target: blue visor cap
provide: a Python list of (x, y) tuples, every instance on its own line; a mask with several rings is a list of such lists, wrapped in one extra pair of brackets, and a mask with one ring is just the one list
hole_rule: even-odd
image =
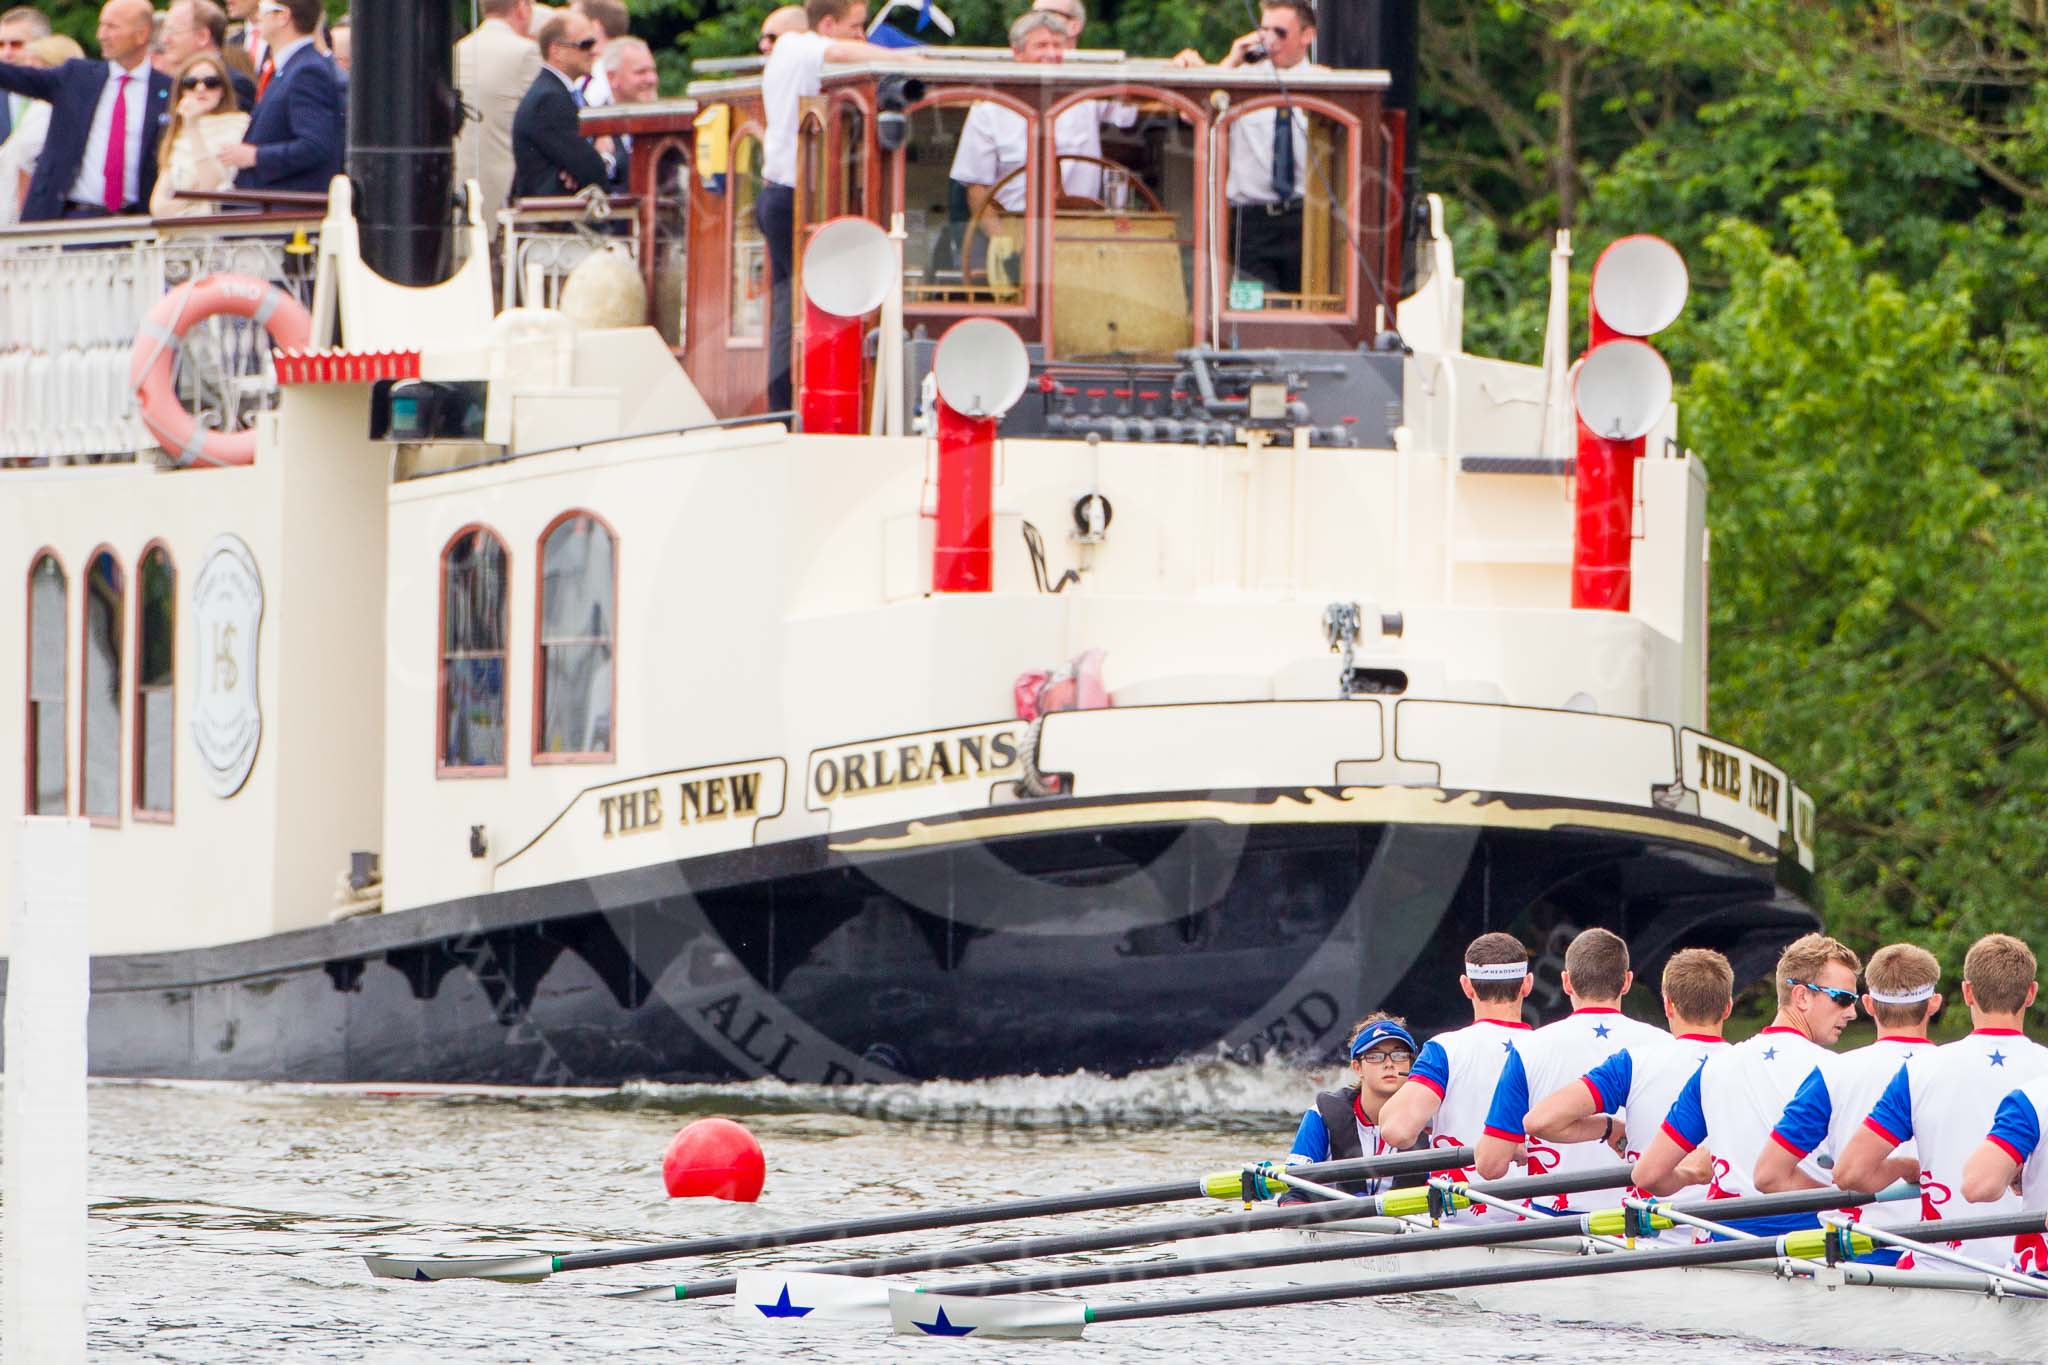
[(1405, 1046), (1411, 1054), (1417, 1052), (1417, 1046), (1413, 1037), (1404, 1027), (1389, 1020), (1379, 1020), (1366, 1027), (1351, 1045), (1350, 1056), (1354, 1060), (1364, 1055), (1376, 1043), (1387, 1040), (1395, 1041)]

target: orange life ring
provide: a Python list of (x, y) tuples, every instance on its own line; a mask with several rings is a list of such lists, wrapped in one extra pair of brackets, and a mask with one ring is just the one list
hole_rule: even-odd
[(235, 274), (219, 274), (178, 286), (164, 295), (140, 325), (132, 354), (130, 381), (137, 399), (141, 419), (162, 448), (180, 464), (247, 465), (253, 462), (255, 447), (254, 429), (232, 432), (204, 429), (178, 399), (172, 380), (173, 359), (186, 331), (201, 320), (226, 313), (262, 323), (276, 348), (299, 349), (308, 345), (312, 322), (305, 308), (292, 296), (269, 282)]

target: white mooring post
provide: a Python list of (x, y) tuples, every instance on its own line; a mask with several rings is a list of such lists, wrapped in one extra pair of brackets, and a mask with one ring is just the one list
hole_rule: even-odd
[(86, 1035), (89, 983), (86, 821), (29, 817), (21, 821), (9, 930), (5, 1036), (4, 1114), (0, 1114), (0, 1135), (4, 1135), (4, 1245), (1, 1358), (9, 1361), (72, 1362), (86, 1359), (87, 1146)]

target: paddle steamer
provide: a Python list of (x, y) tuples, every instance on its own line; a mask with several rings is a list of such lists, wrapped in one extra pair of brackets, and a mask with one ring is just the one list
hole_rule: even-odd
[[(1443, 210), (1413, 177), (1413, 52), (1397, 4), (1324, 24), (1324, 71), (1182, 69), (1112, 53), (1030, 67), (982, 53), (827, 70), (799, 141), (798, 417), (767, 413), (768, 257), (753, 218), (763, 133), (758, 75), (726, 69), (675, 101), (585, 112), (586, 131), (631, 137), (632, 192), (605, 205), (528, 201), (496, 222), (451, 214), (446, 16), (365, 16), (350, 172), (325, 206), (267, 200), (256, 213), (34, 226), (0, 234), (0, 500), (0, 635), (24, 650), (0, 684), (9, 814), (90, 820), (91, 1068), (105, 1075), (583, 1084), (763, 1076), (813, 1083), (1160, 1065), (1193, 1056), (1319, 1055), (1374, 1006), (1445, 1024), (1461, 945), (1486, 928), (1521, 932), (1543, 955), (1547, 1008), (1563, 942), (1593, 923), (1625, 933), (1647, 973), (1679, 945), (1721, 947), (1748, 978), (1812, 926), (1813, 803), (1778, 766), (1709, 732), (1707, 465), (1683, 445), (1639, 316), (1671, 310), (1671, 259), (1646, 242), (1608, 259), (1599, 355), (1634, 357), (1592, 397), (1575, 375), (1562, 264), (1542, 366), (1470, 356)], [(1301, 120), (1307, 152), (1298, 289), (1261, 289), (1231, 270), (1231, 131), (1278, 108)], [(948, 169), (976, 102), (1008, 108), (1031, 130), (1018, 211), (974, 210)], [(1060, 113), (1094, 99), (1131, 111), (1076, 197), (1051, 134)], [(1642, 420), (1581, 433), (1574, 401)], [(629, 317), (589, 301), (602, 278), (630, 294)]]

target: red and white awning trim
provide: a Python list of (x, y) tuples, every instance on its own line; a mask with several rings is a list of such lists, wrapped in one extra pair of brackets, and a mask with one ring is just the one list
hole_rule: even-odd
[(417, 379), (420, 373), (420, 353), (416, 351), (352, 351), (341, 349), (322, 350), (273, 350), (273, 358), (278, 384), (287, 386), (313, 384), (363, 384), (383, 380)]

